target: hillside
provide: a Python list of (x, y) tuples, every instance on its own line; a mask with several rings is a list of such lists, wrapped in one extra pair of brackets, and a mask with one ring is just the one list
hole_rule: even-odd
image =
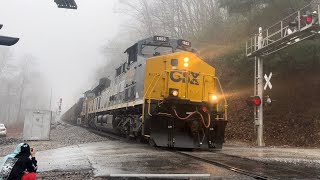
[[(319, 64), (320, 60), (318, 50), (319, 48), (317, 42), (310, 41), (282, 52), (272, 57), (266, 58), (264, 62), (265, 66), (264, 73), (273, 72), (274, 75), (271, 81), (274, 89), (265, 91), (265, 95), (270, 95), (274, 101), (271, 106), (265, 106), (264, 111), (265, 135), (265, 142), (267, 146), (320, 147), (320, 68)], [(254, 145), (256, 137), (254, 129), (253, 112), (253, 108), (246, 104), (245, 99), (253, 94), (253, 78), (254, 60), (247, 59), (241, 50), (234, 50), (209, 60), (210, 64), (216, 67), (229, 101), (229, 123), (227, 127), (226, 141), (239, 141), (248, 143)]]

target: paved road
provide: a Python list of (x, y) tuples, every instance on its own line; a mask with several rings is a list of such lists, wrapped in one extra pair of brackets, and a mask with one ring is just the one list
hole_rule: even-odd
[(176, 153), (149, 147), (148, 145), (131, 143), (119, 141), (109, 141), (105, 142), (101, 142), (77, 145), (39, 152), (37, 155), (40, 172), (49, 171), (77, 171), (93, 169), (95, 177), (120, 176), (124, 176), (128, 174), (133, 176), (133, 174), (145, 176), (151, 176), (157, 174), (166, 174), (169, 176), (175, 176), (183, 174), (188, 174), (184, 176), (209, 176), (214, 178), (216, 177), (248, 179), (247, 178), (236, 173), (217, 167), (192, 159), (180, 155)]

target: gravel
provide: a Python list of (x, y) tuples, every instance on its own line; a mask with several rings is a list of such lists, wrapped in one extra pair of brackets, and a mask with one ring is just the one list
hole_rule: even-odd
[[(91, 132), (81, 127), (77, 126), (73, 126), (62, 122), (58, 122), (57, 124), (51, 126), (50, 141), (26, 141), (30, 146), (35, 148), (37, 151), (41, 151), (74, 145), (94, 142), (107, 141), (114, 141), (106, 137), (102, 137)], [(37, 179), (55, 180), (66, 179), (72, 180), (87, 179), (95, 179), (99, 180), (101, 178), (94, 178), (93, 176), (92, 169), (87, 171), (75, 172), (63, 172), (59, 171), (43, 172), (39, 173)], [(15, 148), (19, 143), (23, 142), (22, 137), (22, 133), (15, 132), (15, 134), (20, 134), (13, 136), (9, 135), (3, 138), (0, 138), (0, 158), (8, 154), (12, 153)]]
[[(77, 126), (73, 126), (68, 124), (59, 122), (51, 127), (50, 137), (50, 141), (27, 141), (28, 144), (33, 147), (38, 151), (40, 151), (52, 149), (79, 144), (94, 142), (107, 141), (105, 140), (112, 141), (112, 139), (111, 139), (94, 134), (81, 127)], [(9, 137), (5, 138), (1, 138), (0, 141), (0, 146), (1, 150), (0, 153), (0, 157), (8, 154), (12, 152), (18, 143), (19, 143), (23, 142), (22, 138), (12, 138)]]

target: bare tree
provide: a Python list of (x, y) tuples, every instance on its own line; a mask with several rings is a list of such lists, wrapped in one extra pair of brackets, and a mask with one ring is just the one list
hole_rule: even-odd
[(0, 48), (0, 76), (7, 67), (8, 66), (8, 62), (11, 58), (12, 57), (12, 53), (9, 50), (9, 49), (1, 47)]

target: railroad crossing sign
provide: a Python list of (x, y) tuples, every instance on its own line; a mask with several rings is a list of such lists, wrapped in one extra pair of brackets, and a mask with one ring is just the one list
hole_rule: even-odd
[(268, 86), (269, 87), (271, 91), (272, 88), (272, 85), (270, 80), (271, 80), (272, 75), (272, 71), (269, 75), (268, 77), (266, 73), (264, 76), (264, 77), (266, 81), (266, 83), (264, 87), (264, 90), (266, 90)]

